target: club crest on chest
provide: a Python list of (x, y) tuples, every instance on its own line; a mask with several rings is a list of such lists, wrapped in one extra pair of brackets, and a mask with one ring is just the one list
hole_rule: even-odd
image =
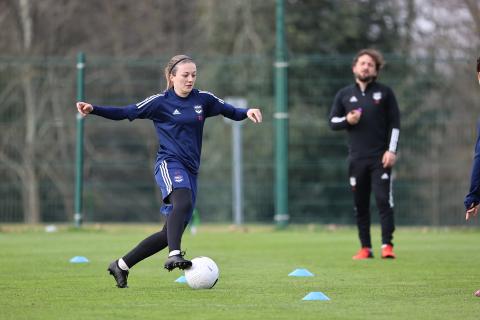
[(201, 114), (203, 111), (203, 109), (201, 105), (196, 105), (193, 107), (195, 111), (197, 114)]

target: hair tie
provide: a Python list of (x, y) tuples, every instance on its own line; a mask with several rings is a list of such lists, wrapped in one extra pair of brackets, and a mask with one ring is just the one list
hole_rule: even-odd
[(189, 57), (184, 57), (173, 64), (169, 71), (169, 73), (170, 75), (172, 71), (176, 65), (185, 60), (193, 60)]

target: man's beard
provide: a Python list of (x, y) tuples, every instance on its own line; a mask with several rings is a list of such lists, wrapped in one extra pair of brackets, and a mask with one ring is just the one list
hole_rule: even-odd
[(360, 75), (356, 75), (357, 80), (359, 80), (359, 81), (367, 83), (375, 80), (376, 78), (377, 77), (372, 75), (364, 76)]

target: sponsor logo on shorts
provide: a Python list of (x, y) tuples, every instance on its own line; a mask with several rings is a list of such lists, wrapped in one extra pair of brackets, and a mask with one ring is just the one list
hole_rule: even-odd
[(184, 180), (183, 175), (180, 175), (178, 174), (174, 176), (174, 181), (178, 183), (182, 182)]

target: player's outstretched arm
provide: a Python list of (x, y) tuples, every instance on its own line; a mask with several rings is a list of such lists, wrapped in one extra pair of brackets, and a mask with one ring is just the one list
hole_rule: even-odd
[(84, 117), (88, 114), (92, 112), (93, 111), (93, 107), (91, 104), (84, 102), (77, 102), (76, 105), (78, 112)]
[(253, 109), (248, 109), (247, 113), (247, 117), (252, 121), (255, 123), (261, 123), (262, 121), (262, 115), (260, 109), (252, 108)]

